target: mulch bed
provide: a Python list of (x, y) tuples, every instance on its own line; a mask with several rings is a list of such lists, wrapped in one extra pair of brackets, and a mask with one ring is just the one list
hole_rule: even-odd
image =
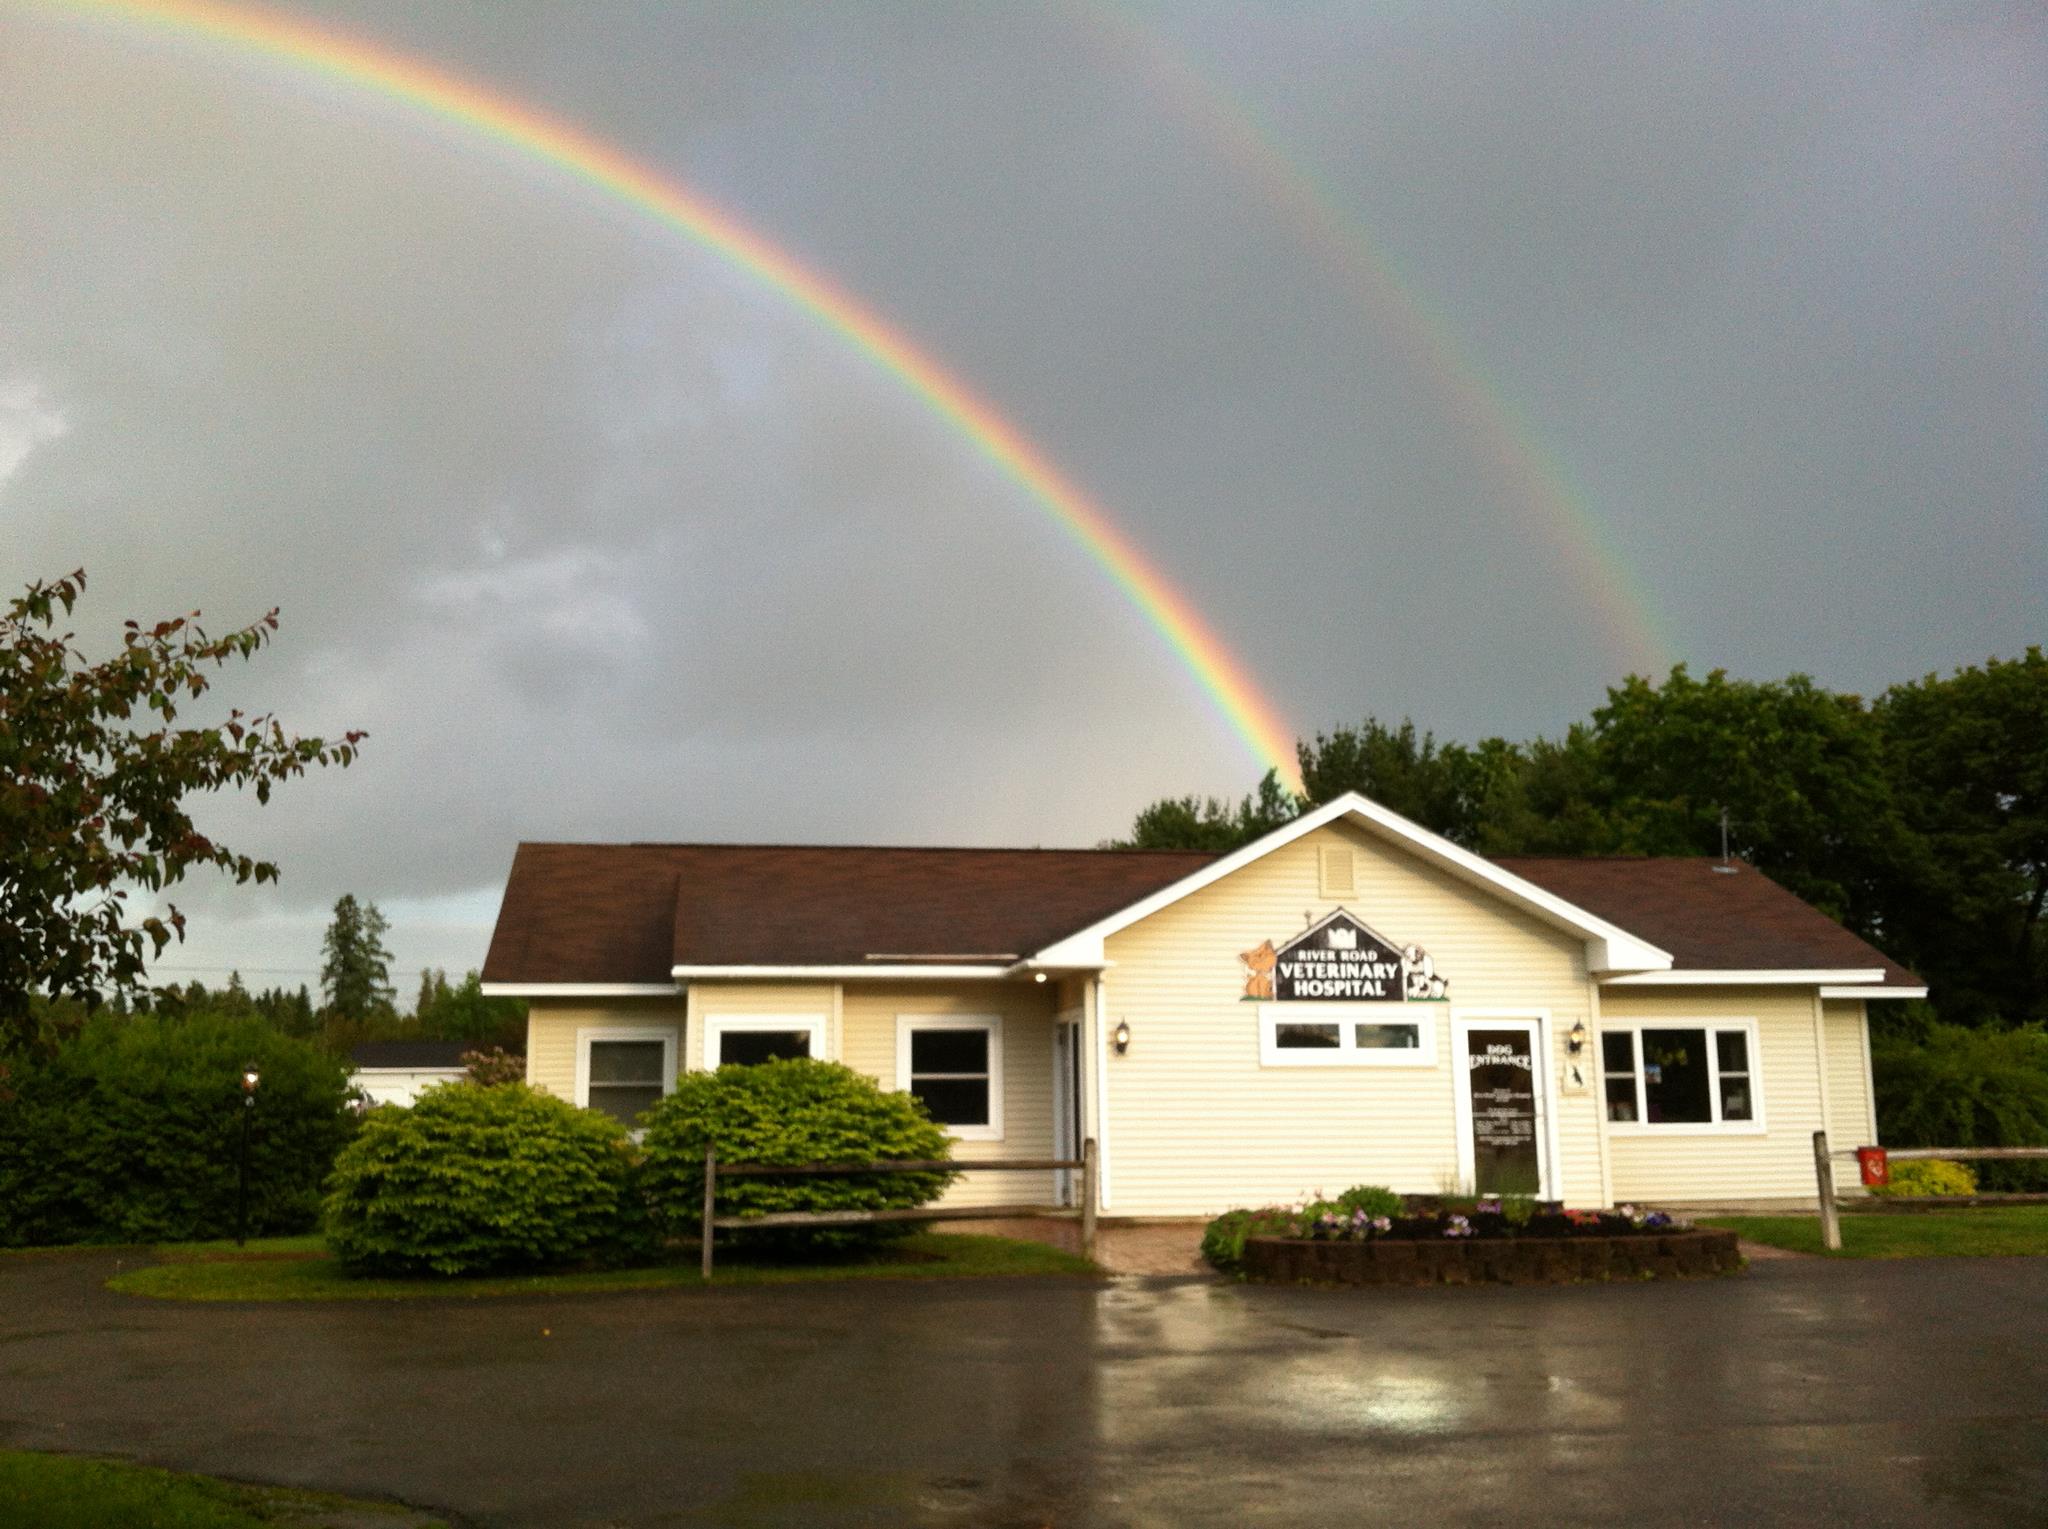
[(1744, 1268), (1734, 1231), (1690, 1228), (1607, 1236), (1416, 1238), (1381, 1236), (1358, 1240), (1251, 1237), (1245, 1243), (1242, 1268), (1247, 1278), (1266, 1282), (1356, 1286), (1498, 1283), (1527, 1284), (1704, 1277), (1735, 1273)]

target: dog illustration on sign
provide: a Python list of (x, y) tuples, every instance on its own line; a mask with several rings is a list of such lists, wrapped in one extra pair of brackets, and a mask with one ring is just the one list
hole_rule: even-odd
[(1274, 973), (1277, 963), (1277, 951), (1269, 938), (1252, 950), (1241, 953), (1239, 959), (1246, 969), (1244, 997), (1248, 999), (1269, 1000), (1275, 998)]
[(1423, 1001), (1443, 998), (1447, 991), (1447, 980), (1435, 974), (1433, 960), (1421, 946), (1412, 943), (1402, 951), (1405, 997), (1411, 1001)]

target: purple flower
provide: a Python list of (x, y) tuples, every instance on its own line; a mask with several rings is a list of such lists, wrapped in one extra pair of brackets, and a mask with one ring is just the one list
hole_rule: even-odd
[(1449, 1218), (1443, 1233), (1446, 1237), (1468, 1237), (1474, 1233), (1469, 1219), (1462, 1215), (1454, 1215)]

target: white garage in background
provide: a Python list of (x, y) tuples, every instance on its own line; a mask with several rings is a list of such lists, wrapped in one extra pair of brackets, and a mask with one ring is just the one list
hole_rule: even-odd
[(401, 1041), (364, 1043), (351, 1050), (352, 1085), (361, 1090), (372, 1104), (411, 1105), (425, 1088), (438, 1083), (461, 1081), (466, 1074), (461, 1058), (472, 1044), (458, 1041)]

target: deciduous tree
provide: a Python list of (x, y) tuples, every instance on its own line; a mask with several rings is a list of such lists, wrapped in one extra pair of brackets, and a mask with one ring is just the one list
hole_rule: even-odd
[(199, 625), (199, 612), (145, 626), (129, 621), (115, 655), (93, 662), (57, 624), (70, 614), (86, 586), (84, 571), (32, 585), (0, 614), (0, 1044), (27, 1035), (31, 994), (72, 995), (93, 1006), (108, 992), (132, 989), (142, 981), (147, 958), (184, 934), (185, 916), (175, 908), (131, 922), (127, 903), (133, 889), (159, 893), (196, 867), (212, 866), (245, 883), (275, 880), (278, 866), (237, 852), (199, 832), (185, 804), (195, 794), (248, 787), (265, 803), (275, 785), (321, 765), (351, 763), (363, 734), (354, 730), (336, 741), (291, 735), (271, 716), (232, 712), (212, 726), (177, 726), (182, 710), (205, 695), (218, 668), (256, 656), (278, 629), (276, 610), (235, 631), (213, 636)]

